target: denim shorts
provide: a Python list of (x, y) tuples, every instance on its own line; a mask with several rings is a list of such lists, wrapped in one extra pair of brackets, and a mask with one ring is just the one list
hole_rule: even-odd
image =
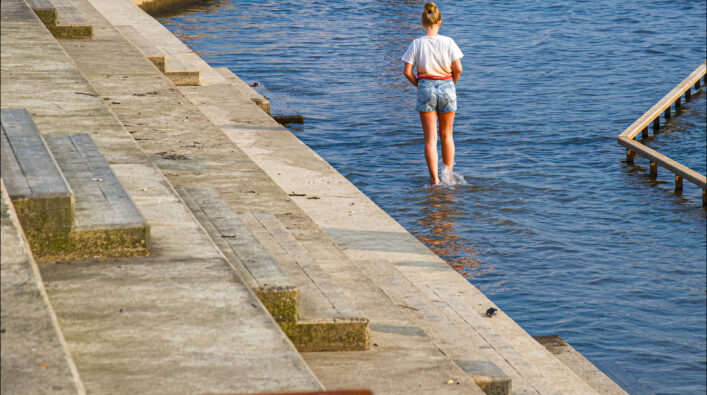
[(437, 111), (443, 113), (451, 112), (457, 110), (457, 99), (455, 85), (452, 80), (443, 80), (421, 79), (418, 82), (418, 89), (416, 111), (423, 112)]

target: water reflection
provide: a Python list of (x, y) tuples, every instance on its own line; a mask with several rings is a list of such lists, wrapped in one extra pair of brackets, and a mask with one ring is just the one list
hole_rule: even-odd
[(457, 227), (457, 219), (468, 217), (467, 212), (461, 211), (463, 206), (458, 204), (460, 187), (428, 187), (425, 191), (421, 206), (423, 207), (422, 215), (418, 220), (418, 224), (428, 231), (417, 235), (418, 239), (424, 243), (436, 254), (441, 257), (458, 272), (462, 274), (465, 278), (470, 279), (487, 273), (493, 267), (486, 267), (482, 269), (481, 263), (476, 257), (479, 253), (474, 242), (470, 242), (460, 236)]

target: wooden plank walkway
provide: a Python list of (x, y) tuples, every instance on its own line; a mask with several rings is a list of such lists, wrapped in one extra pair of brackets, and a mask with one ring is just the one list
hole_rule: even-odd
[(649, 159), (650, 163), (649, 170), (652, 177), (656, 177), (659, 165), (675, 174), (675, 193), (681, 193), (683, 189), (683, 180), (688, 180), (702, 189), (702, 206), (707, 208), (707, 177), (648, 147), (636, 140), (639, 133), (646, 139), (649, 135), (649, 125), (653, 125), (654, 135), (660, 132), (661, 114), (666, 122), (672, 117), (671, 106), (674, 106), (674, 113), (679, 114), (682, 109), (682, 100), (690, 102), (693, 90), (698, 90), (705, 82), (705, 76), (707, 69), (707, 62), (704, 62), (699, 66), (649, 110), (640, 117), (617, 137), (618, 143), (626, 147), (626, 161), (630, 164), (634, 163), (636, 154)]

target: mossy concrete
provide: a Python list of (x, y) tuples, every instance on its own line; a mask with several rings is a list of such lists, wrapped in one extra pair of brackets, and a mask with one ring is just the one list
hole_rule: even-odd
[(36, 259), (43, 261), (52, 261), (87, 258), (92, 258), (96, 256), (107, 257), (134, 256), (144, 256), (149, 254), (149, 246), (150, 230), (149, 226), (130, 227), (110, 229), (80, 230), (72, 230), (75, 221), (74, 216), (75, 201), (73, 196), (63, 196), (43, 199), (32, 199), (20, 198), (13, 201), (16, 212), (31, 247), (32, 252)]
[(298, 317), (298, 308), (299, 290), (293, 287), (257, 287), (252, 289), (255, 294), (267, 309), (275, 320), (279, 322), (296, 322)]
[(457, 360), (454, 362), (461, 367), (487, 395), (511, 395), (512, 391), (512, 387), (511, 378), (507, 375), (496, 365), (492, 362), (483, 360)]
[(351, 320), (314, 321), (280, 322), (280, 326), (300, 352), (351, 351), (364, 351), (370, 349), (370, 329), (368, 319)]
[(105, 257), (117, 257), (144, 256), (149, 255), (150, 226), (141, 226), (139, 227), (111, 229), (87, 230), (75, 230), (69, 234), (71, 259), (77, 259), (96, 256)]
[(198, 71), (182, 70), (184, 71), (169, 70), (169, 60), (167, 60), (166, 70), (164, 73), (172, 82), (175, 86), (197, 86), (201, 84), (200, 78), (200, 74)]
[(56, 38), (61, 39), (93, 39), (94, 36), (93, 31), (93, 26), (89, 25), (79, 25), (57, 24), (48, 24), (46, 27)]
[(57, 19), (57, 14), (56, 9), (35, 9), (33, 10), (39, 19), (47, 26), (52, 26), (56, 25)]
[(65, 251), (70, 250), (69, 234), (73, 226), (74, 220), (74, 196), (60, 196), (49, 198), (34, 198), (30, 199), (24, 198), (15, 199), (13, 202), (17, 215), (34, 254), (37, 259), (43, 259), (57, 251)]

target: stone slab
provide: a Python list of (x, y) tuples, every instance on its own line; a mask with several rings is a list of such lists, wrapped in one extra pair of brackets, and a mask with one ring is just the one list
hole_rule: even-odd
[(191, 187), (187, 188), (180, 188), (180, 194), (184, 197), (190, 198), (194, 205), (189, 205), (192, 211), (201, 211), (215, 228), (218, 234), (228, 245), (230, 249), (244, 266), (254, 281), (254, 288), (273, 286), (274, 287), (293, 287), (294, 285), (266, 250), (253, 235), (242, 221), (221, 197), (215, 189), (210, 187)]
[(534, 336), (534, 339), (540, 343), (561, 361), (564, 363), (600, 394), (624, 394), (628, 393), (624, 390), (589, 361), (558, 335), (548, 335), (544, 336)]
[(224, 78), (214, 70), (187, 46), (171, 34), (168, 29), (155, 21), (152, 17), (130, 1), (98, 0), (89, 0), (113, 25), (131, 25), (165, 53), (167, 57), (179, 59), (183, 63), (189, 65), (189, 68), (200, 72), (200, 81), (201, 85), (221, 84), (225, 83)]
[(212, 187), (198, 187), (185, 188), (181, 187), (176, 189), (186, 204), (234, 269), (262, 302), (276, 321), (281, 322), (287, 321), (296, 322), (298, 317), (298, 309), (299, 291), (231, 209), (228, 205)]
[(72, 193), (55, 160), (45, 143), (26, 109), (22, 108), (5, 108), (0, 111), (2, 126), (2, 171), (11, 199), (26, 198), (39, 198), (70, 197)]
[(68, 237), (74, 223), (74, 195), (58, 167), (57, 163), (40, 135), (29, 114), (25, 109), (6, 109), (0, 110), (2, 125), (0, 165), (2, 172), (2, 177), (6, 184), (20, 222), (23, 226), (25, 234), (31, 245), (33, 254), (38, 258), (45, 258), (55, 251), (68, 249), (70, 243)]
[(170, 259), (151, 257), (140, 261), (120, 260), (106, 260), (84, 263), (42, 265), (41, 269), (50, 299), (54, 305), (66, 338), (88, 391), (98, 393), (202, 393), (257, 392), (280, 390), (321, 388), (289, 343), (255, 298), (236, 278), (228, 266), (220, 259), (175, 262)]
[(270, 114), (270, 104), (269, 100), (261, 95), (229, 69), (225, 67), (213, 68), (242, 94), (242, 95), (247, 97), (264, 111), (268, 114)]
[(278, 263), (282, 269), (300, 290), (300, 319), (307, 320), (357, 318), (366, 319), (363, 315), (354, 307), (343, 292), (319, 266), (307, 252), (277, 219), (273, 214), (262, 212), (240, 213), (239, 217), (258, 240)]
[(47, 27), (55, 37), (66, 39), (93, 39), (93, 26), (88, 23), (79, 10), (74, 7), (70, 0), (49, 0), (56, 9), (56, 24), (47, 24)]
[(27, 3), (41, 21), (46, 25), (55, 25), (57, 20), (57, 11), (54, 5), (48, 0), (27, 0)]
[(299, 320), (295, 323), (282, 322), (281, 326), (300, 351), (336, 351), (365, 350), (369, 349), (369, 320), (353, 306), (344, 293), (318, 265), (275, 217), (269, 213), (248, 213), (240, 213), (240, 217), (258, 240), (273, 257), (299, 290)]
[(75, 194), (76, 222), (74, 230), (104, 230), (126, 228), (147, 227), (147, 223), (135, 205), (88, 134), (62, 135), (56, 134), (45, 136), (46, 141), (65, 177)]
[(28, 246), (4, 185), (2, 183), (2, 203), (0, 208), (1, 224), (1, 264), (0, 285), (2, 302), (1, 306), (0, 337), (2, 344), (0, 355), (0, 392), (5, 393), (42, 393), (75, 394), (83, 393), (83, 387), (72, 358), (67, 348), (53, 309), (48, 299), (38, 270)]
[(131, 25), (117, 25), (116, 28), (134, 45), (162, 72), (165, 73), (165, 56), (163, 52), (146, 39)]
[(455, 363), (461, 367), (466, 373), (473, 377), (476, 384), (488, 395), (510, 395), (512, 391), (511, 379), (497, 366), (491, 362), (487, 361), (461, 360), (456, 360)]

